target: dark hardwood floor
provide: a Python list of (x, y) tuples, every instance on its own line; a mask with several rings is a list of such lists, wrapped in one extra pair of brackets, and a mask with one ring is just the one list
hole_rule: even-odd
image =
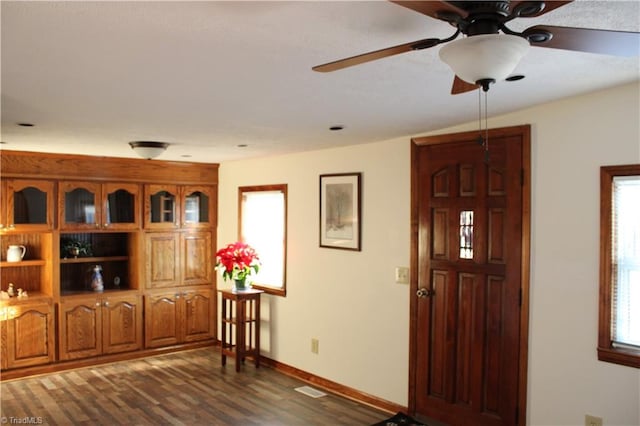
[(391, 414), (330, 394), (320, 398), (312, 398), (293, 390), (306, 384), (267, 367), (256, 368), (248, 361), (239, 374), (235, 372), (233, 360), (228, 360), (226, 368), (220, 366), (219, 348), (206, 348), (50, 374), (0, 383), (2, 424), (91, 425), (306, 425), (370, 425), (388, 418)]

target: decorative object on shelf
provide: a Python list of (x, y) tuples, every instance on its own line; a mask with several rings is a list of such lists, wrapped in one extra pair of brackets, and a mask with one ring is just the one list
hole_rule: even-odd
[(9, 297), (13, 297), (15, 296), (15, 292), (14, 285), (13, 283), (9, 283), (8, 289), (7, 293)]
[(7, 251), (7, 262), (19, 262), (23, 259), (26, 252), (26, 247), (23, 245), (9, 245)]
[(64, 258), (71, 257), (75, 258), (80, 257), (89, 257), (93, 255), (91, 245), (90, 243), (68, 238), (62, 238), (61, 241), (61, 254)]
[(102, 267), (99, 265), (95, 265), (93, 268), (93, 272), (91, 282), (91, 287), (93, 291), (100, 292), (104, 290), (104, 284), (102, 274), (101, 275)]
[(133, 141), (128, 143), (134, 151), (140, 156), (145, 159), (152, 159), (157, 157), (165, 151), (170, 144), (165, 142), (149, 141)]
[(343, 173), (341, 174), (330, 174), (320, 175), (320, 225), (319, 246), (322, 247), (361, 251), (361, 215), (360, 211), (361, 197), (361, 173)]
[(23, 299), (28, 297), (28, 292), (19, 287), (17, 297), (19, 299)]
[(247, 282), (247, 278), (254, 272), (258, 274), (260, 263), (258, 255), (254, 249), (247, 244), (240, 242), (234, 242), (219, 250), (216, 254), (216, 270), (222, 270), (223, 280), (232, 279), (235, 283), (235, 289), (240, 291), (248, 289), (251, 285)]

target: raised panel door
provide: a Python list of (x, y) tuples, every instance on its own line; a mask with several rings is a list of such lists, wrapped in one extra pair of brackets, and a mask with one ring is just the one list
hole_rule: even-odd
[(83, 299), (63, 300), (59, 306), (59, 334), (60, 356), (60, 360), (66, 360), (82, 358), (100, 355), (102, 352), (102, 315), (101, 302), (94, 297), (92, 298)]
[(212, 268), (211, 245), (211, 232), (196, 232), (190, 233), (182, 234), (181, 239), (182, 253), (181, 251), (182, 265), (182, 285), (206, 285), (211, 284), (212, 280), (211, 273)]
[(413, 385), (411, 403), (417, 414), (450, 424), (499, 425), (519, 424), (520, 324), (520, 291), (522, 283), (523, 193), (522, 182), (524, 141), (518, 136), (491, 136), (488, 161), (483, 149), (472, 134), (468, 140), (446, 143), (435, 143), (415, 148), (415, 176), (416, 194), (414, 209), (418, 224), (416, 232), (417, 250), (417, 297), (412, 300), (412, 309), (415, 314), (412, 341), (415, 346), (411, 369)]
[(172, 292), (158, 294), (146, 295), (144, 300), (145, 310), (145, 347), (148, 348), (160, 347), (179, 343), (182, 338), (182, 323), (181, 318), (182, 312), (180, 295)]
[(17, 312), (15, 317), (6, 321), (6, 349), (2, 355), (7, 365), (2, 368), (15, 368), (46, 364), (54, 361), (55, 350), (53, 310), (51, 305), (46, 303), (32, 305), (24, 305), (16, 308)]
[(110, 296), (103, 301), (102, 305), (103, 353), (116, 353), (137, 350), (142, 347), (142, 308), (140, 296), (136, 295), (126, 295), (122, 296)]
[(212, 290), (196, 290), (198, 291), (188, 292), (184, 295), (183, 301), (184, 305), (184, 341), (188, 342), (207, 339), (214, 337), (214, 302)]
[(173, 287), (179, 285), (181, 280), (180, 271), (180, 233), (167, 232), (165, 233), (146, 233), (145, 238), (145, 286), (150, 289), (154, 288)]

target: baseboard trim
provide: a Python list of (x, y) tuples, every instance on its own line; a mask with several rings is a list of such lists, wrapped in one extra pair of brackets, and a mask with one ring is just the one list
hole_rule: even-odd
[(260, 356), (260, 362), (264, 365), (274, 369), (284, 374), (298, 379), (340, 396), (392, 414), (399, 412), (407, 412), (407, 407), (400, 405), (335, 382), (315, 375), (297, 368), (266, 357)]

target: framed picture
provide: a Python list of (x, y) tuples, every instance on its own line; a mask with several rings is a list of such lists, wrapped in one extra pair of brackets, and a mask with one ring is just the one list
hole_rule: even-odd
[(330, 174), (320, 175), (320, 216), (319, 237), (321, 247), (360, 251), (361, 245), (361, 173), (345, 173), (343, 174)]

